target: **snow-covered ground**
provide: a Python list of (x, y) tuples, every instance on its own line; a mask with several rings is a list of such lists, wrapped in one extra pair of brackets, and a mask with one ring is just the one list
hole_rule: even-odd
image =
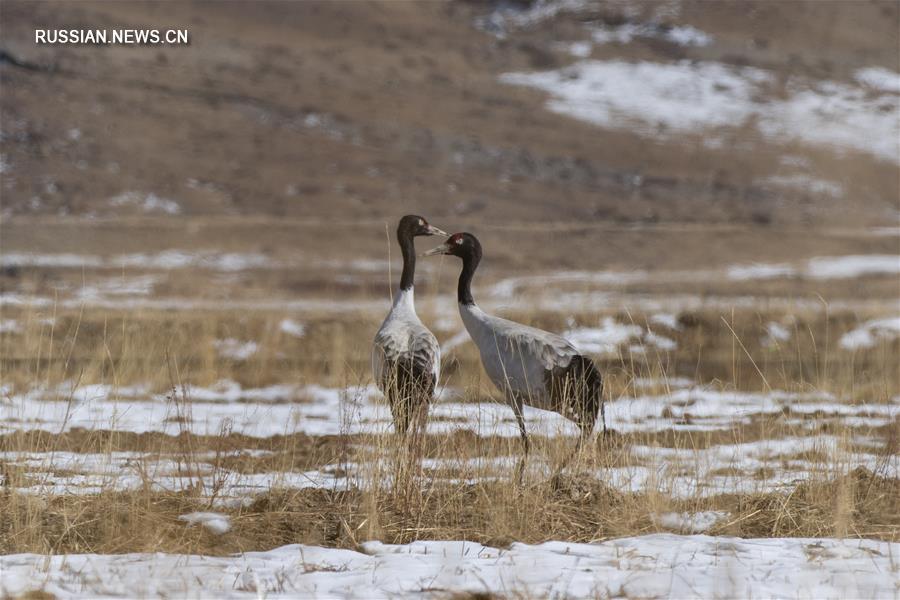
[[(0, 431), (24, 430), (65, 431), (77, 428), (178, 434), (184, 431), (215, 435), (226, 429), (255, 438), (296, 433), (327, 435), (388, 432), (391, 428), (391, 414), (373, 385), (343, 388), (281, 385), (246, 389), (228, 380), (209, 388), (188, 386), (174, 394), (151, 394), (142, 386), (118, 387), (100, 384), (77, 387), (39, 388), (15, 394), (5, 389), (0, 397)], [(722, 391), (686, 385), (675, 378), (658, 382), (659, 388), (670, 390), (668, 394), (619, 398), (606, 403), (607, 422), (619, 432), (653, 432), (671, 428), (688, 431), (727, 430), (756, 416), (786, 413), (817, 416), (852, 426), (853, 418), (866, 417), (872, 426), (885, 424), (900, 415), (900, 396), (889, 403), (852, 404), (825, 393), (797, 393), (775, 390), (765, 393)], [(505, 404), (493, 402), (462, 402), (458, 389), (443, 388), (430, 412), (428, 430), (432, 434), (464, 429), (483, 436), (517, 437), (519, 433), (512, 411)], [(525, 417), (530, 434), (543, 436), (574, 435), (578, 432), (572, 423), (556, 413), (525, 407)]]
[(360, 552), (294, 544), (263, 552), (250, 552), (226, 557), (150, 554), (40, 556), (32, 554), (0, 556), (1, 593), (15, 595), (40, 589), (60, 599), (108, 597), (327, 598), (430, 598), (456, 594), (490, 592), (511, 597), (576, 598), (895, 598), (900, 588), (900, 544), (869, 540), (808, 539), (800, 538), (746, 539), (700, 535), (655, 534), (590, 544), (552, 541), (537, 545), (513, 543), (506, 550), (463, 541), (419, 541), (404, 545), (364, 542)]
[[(896, 82), (900, 75), (883, 70), (864, 69), (857, 74), (860, 85), (830, 81), (788, 80), (783, 98), (770, 92), (778, 80), (771, 72), (751, 67), (739, 67), (710, 61), (648, 62), (582, 60), (565, 68), (543, 72), (503, 74), (500, 81), (510, 84), (534, 87), (552, 95), (546, 106), (549, 110), (610, 129), (625, 129), (647, 136), (657, 138), (687, 133), (705, 133), (709, 144), (723, 144), (715, 135), (716, 130), (752, 124), (762, 139), (782, 144), (797, 142), (844, 151), (864, 152), (891, 163), (900, 162), (900, 100), (896, 93)], [(698, 31), (690, 37), (695, 40), (704, 40)], [(612, 33), (603, 31), (601, 36), (605, 41)]]
[[(790, 489), (813, 475), (832, 476), (861, 466), (888, 477), (900, 477), (899, 457), (878, 455), (886, 442), (871, 431), (900, 418), (900, 396), (887, 403), (853, 404), (824, 393), (750, 393), (704, 389), (683, 378), (635, 381), (635, 389), (667, 390), (664, 394), (621, 398), (606, 403), (606, 421), (614, 431), (629, 434), (675, 432), (730, 432), (764, 415), (794, 429), (796, 437), (766, 439), (747, 443), (725, 443), (699, 448), (660, 447), (635, 443), (627, 448), (625, 466), (602, 467), (595, 476), (615, 488), (627, 491), (657, 490), (674, 497), (708, 496), (732, 492), (758, 492)], [(290, 434), (326, 435), (391, 432), (391, 415), (374, 386), (342, 389), (307, 386), (278, 385), (246, 390), (234, 382), (224, 381), (211, 388), (189, 387), (176, 397), (151, 394), (142, 386), (115, 389), (107, 385), (38, 389), (18, 394), (4, 393), (0, 406), (0, 431), (41, 430), (55, 433), (74, 429), (207, 434), (230, 432), (256, 437)], [(371, 480), (374, 469), (365, 463), (330, 464), (304, 471), (241, 473), (217, 466), (220, 456), (122, 452), (91, 454), (22, 451), (3, 453), (0, 460), (25, 469), (21, 491), (40, 494), (97, 493), (105, 489), (135, 489), (147, 485), (160, 490), (217, 489), (223, 502), (240, 501), (275, 487), (302, 488), (307, 487), (346, 488), (385, 483)], [(444, 389), (431, 411), (427, 432), (442, 435), (466, 429), (478, 435), (509, 438), (513, 454), (518, 450), (518, 429), (511, 409), (499, 403), (460, 402), (458, 389)], [(424, 465), (437, 480), (470, 481), (509, 476), (517, 457), (486, 457), (463, 463), (454, 458), (434, 459)], [(577, 436), (577, 428), (558, 414), (525, 407), (526, 424), (532, 436)], [(550, 476), (553, 467), (539, 456), (530, 461), (529, 472), (536, 477)], [(817, 434), (824, 425), (846, 427), (853, 439)], [(262, 451), (233, 451), (232, 456), (257, 456)]]
[(881, 341), (892, 340), (900, 336), (900, 316), (896, 317), (871, 320), (842, 336), (839, 343), (841, 347), (847, 350), (854, 350), (873, 347)]

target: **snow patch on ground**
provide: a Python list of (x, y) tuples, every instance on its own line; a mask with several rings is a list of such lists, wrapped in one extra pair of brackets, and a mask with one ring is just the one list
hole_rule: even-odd
[[(814, 476), (825, 478), (860, 466), (888, 477), (900, 477), (900, 459), (876, 455), (885, 442), (862, 434), (866, 428), (885, 426), (900, 417), (900, 397), (883, 404), (846, 404), (825, 393), (766, 393), (724, 392), (694, 387), (690, 380), (676, 378), (666, 381), (635, 381), (635, 387), (662, 388), (669, 393), (608, 401), (605, 422), (619, 433), (669, 431), (729, 431), (765, 414), (787, 425), (810, 429), (811, 435), (698, 448), (678, 448), (634, 445), (629, 449), (632, 465), (598, 470), (597, 478), (622, 491), (658, 491), (676, 498), (706, 497), (726, 493), (785, 491)], [(12, 395), (7, 387), (0, 402), (0, 431), (37, 430), (60, 432), (77, 428), (141, 432), (216, 434), (227, 432), (257, 437), (298, 433), (325, 435), (391, 432), (391, 414), (375, 387), (341, 389), (279, 385), (247, 390), (232, 382), (224, 381), (211, 388), (188, 387), (167, 396), (151, 396), (143, 385), (117, 389), (100, 384), (72, 388), (70, 383), (50, 391)], [(238, 473), (222, 468), (216, 456), (187, 456), (125, 452), (94, 454), (5, 452), (0, 460), (28, 469), (20, 492), (38, 494), (95, 494), (107, 490), (130, 490), (147, 486), (160, 490), (218, 490), (215, 501), (227, 506), (276, 487), (345, 489), (366, 484), (373, 468), (364, 464), (335, 464), (304, 472)], [(477, 435), (518, 438), (519, 432), (512, 410), (503, 404), (456, 401), (458, 390), (443, 389), (431, 410), (427, 429), (430, 434), (448, 434), (467, 429)], [(424, 462), (426, 469), (452, 471), (451, 480), (469, 482), (510, 475), (515, 456), (468, 460), (435, 459)], [(557, 414), (525, 407), (526, 426), (531, 436), (577, 436), (577, 427)], [(814, 435), (825, 423), (864, 428), (853, 437), (871, 442), (863, 452), (846, 446), (846, 440), (833, 435)], [(537, 459), (529, 463), (529, 473), (544, 478), (551, 476), (552, 466)], [(447, 475), (437, 474), (434, 481), (448, 482)], [(258, 451), (237, 450), (228, 454), (239, 455)]]
[(727, 271), (728, 279), (735, 280), (769, 279), (802, 276), (814, 279), (840, 279), (855, 278), (870, 275), (890, 275), (900, 273), (900, 255), (852, 255), (851, 256), (817, 257), (809, 260), (804, 268), (798, 268), (788, 264), (772, 264), (758, 263), (730, 267)]
[(0, 333), (17, 333), (21, 331), (21, 327), (17, 320), (13, 319), (0, 319)]
[(790, 175), (776, 175), (767, 178), (762, 182), (777, 186), (806, 191), (819, 196), (826, 196), (837, 199), (844, 197), (844, 189), (842, 185), (834, 182), (810, 177), (806, 175), (798, 174)]
[(546, 108), (552, 111), (607, 128), (627, 129), (654, 138), (753, 123), (763, 138), (781, 143), (799, 142), (867, 153), (893, 163), (900, 162), (900, 109), (895, 95), (872, 97), (870, 90), (834, 82), (790, 81), (786, 99), (761, 100), (769, 95), (764, 89), (776, 81), (769, 71), (748, 67), (737, 67), (709, 61), (683, 61), (671, 63), (584, 60), (559, 70), (530, 73), (509, 73), (501, 76), (501, 82), (540, 89), (552, 94)]
[(127, 206), (140, 208), (143, 212), (150, 213), (162, 213), (172, 215), (176, 215), (181, 213), (181, 207), (176, 201), (158, 196), (153, 193), (146, 193), (129, 191), (110, 198), (109, 202), (110, 206), (117, 207)]
[(284, 333), (299, 338), (304, 337), (306, 328), (304, 324), (294, 320), (286, 318), (279, 323), (279, 330)]
[(765, 325), (766, 334), (762, 340), (762, 345), (766, 347), (774, 347), (779, 345), (779, 343), (786, 342), (791, 338), (791, 331), (783, 325), (777, 322), (772, 321)]
[(839, 342), (842, 349), (849, 350), (856, 350), (874, 347), (878, 343), (895, 339), (900, 336), (900, 317), (870, 320), (859, 327), (843, 335)]
[(100, 267), (105, 263), (102, 258), (97, 256), (66, 253), (52, 254), (41, 254), (22, 252), (4, 252), (0, 256), (0, 266), (7, 268), (35, 267), (44, 268), (67, 268)]
[(896, 93), (900, 93), (900, 73), (885, 68), (877, 67), (871, 67), (858, 70), (855, 75), (856, 80), (865, 85), (873, 89), (884, 92)]
[(796, 270), (792, 266), (785, 264), (773, 264), (755, 263), (748, 265), (738, 265), (727, 268), (727, 277), (732, 280), (741, 280), (770, 279), (796, 276)]
[(660, 39), (685, 47), (695, 46), (700, 47), (710, 45), (713, 41), (713, 37), (709, 34), (689, 25), (673, 26), (664, 26), (653, 23), (644, 23), (630, 22), (615, 26), (599, 25), (590, 28), (591, 38), (596, 44), (607, 44), (611, 43), (626, 44), (631, 43), (635, 38)]
[(562, 336), (571, 342), (580, 352), (605, 355), (616, 354), (620, 346), (640, 336), (643, 332), (642, 327), (632, 324), (620, 324), (611, 317), (605, 317), (598, 328), (575, 328), (564, 332)]
[(673, 331), (680, 331), (682, 327), (678, 320), (678, 315), (671, 313), (658, 313), (650, 316), (650, 323), (663, 326)]
[(703, 533), (707, 531), (720, 521), (728, 517), (728, 513), (720, 511), (705, 511), (696, 513), (675, 513), (671, 512), (654, 515), (654, 521), (659, 525), (668, 529), (683, 533)]
[(4, 574), (4, 593), (14, 596), (40, 590), (62, 599), (94, 597), (365, 598), (430, 598), (437, 592), (449, 595), (499, 593), (513, 597), (593, 598), (600, 597), (816, 597), (893, 598), (896, 592), (897, 572), (894, 558), (900, 553), (900, 544), (873, 540), (782, 538), (750, 539), (696, 535), (655, 534), (590, 544), (552, 541), (537, 545), (514, 543), (506, 550), (466, 541), (419, 541), (399, 546), (375, 541), (363, 542), (360, 552), (295, 544), (269, 550), (222, 557), (154, 553), (107, 555), (92, 554), (47, 556), (26, 553), (0, 557), (0, 569)]
[(179, 520), (187, 522), (189, 527), (198, 524), (214, 534), (219, 535), (227, 533), (231, 528), (230, 517), (225, 514), (213, 512), (192, 512), (178, 517)]
[(108, 296), (147, 296), (151, 294), (155, 286), (159, 282), (159, 277), (152, 275), (143, 275), (132, 277), (117, 277), (92, 281), (90, 285), (86, 283), (75, 289), (74, 299), (88, 303), (95, 301), (99, 301)]
[(139, 253), (104, 257), (93, 255), (27, 253), (23, 252), (4, 252), (0, 259), (0, 264), (3, 268), (14, 267), (51, 268), (82, 268), (86, 267), (105, 268), (140, 268), (166, 270), (190, 268), (199, 268), (229, 272), (257, 268), (271, 268), (280, 266), (264, 255), (256, 253), (224, 253), (216, 251), (195, 251), (169, 250), (154, 254)]
[(562, 45), (562, 48), (567, 51), (573, 56), (577, 58), (586, 58), (591, 55), (593, 47), (590, 41), (578, 41)]
[(633, 129), (644, 135), (657, 135), (661, 130), (689, 131), (711, 127), (726, 126), (743, 122), (749, 115), (748, 105), (757, 83), (769, 79), (764, 71), (747, 67), (739, 69), (712, 62), (663, 64), (647, 62), (603, 61), (586, 60), (561, 70), (533, 73), (511, 73), (500, 76), (502, 82), (533, 87), (550, 92), (554, 98), (547, 103), (550, 110), (606, 127)]
[(219, 355), (224, 358), (237, 361), (243, 361), (248, 359), (258, 352), (259, 346), (256, 342), (250, 341), (243, 341), (233, 338), (214, 341), (214, 345)]
[(816, 279), (829, 279), (852, 278), (876, 274), (900, 274), (900, 255), (856, 255), (858, 256), (820, 257), (811, 259), (808, 263), (806, 271), (807, 276)]
[(611, 317), (605, 317), (599, 327), (593, 328), (586, 327), (574, 328), (564, 332), (562, 336), (568, 340), (581, 352), (589, 354), (613, 355), (619, 352), (619, 348), (629, 342), (634, 341), (640, 342), (629, 347), (630, 351), (636, 353), (642, 353), (646, 351), (645, 345), (654, 346), (660, 350), (669, 351), (677, 349), (677, 343), (671, 339), (651, 331), (646, 331), (640, 326), (633, 324), (622, 324), (617, 322)]
[(490, 13), (475, 20), (475, 27), (504, 39), (509, 31), (532, 27), (566, 13), (576, 13), (589, 9), (595, 8), (595, 3), (590, 0), (536, 0), (526, 5), (515, 2), (498, 2)]
[(677, 343), (671, 339), (648, 330), (644, 335), (643, 342), (664, 351), (672, 351), (677, 349)]

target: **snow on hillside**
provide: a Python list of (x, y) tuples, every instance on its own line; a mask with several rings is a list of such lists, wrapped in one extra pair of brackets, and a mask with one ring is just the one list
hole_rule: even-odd
[(880, 71), (864, 71), (859, 75), (866, 85), (859, 86), (830, 81), (788, 80), (783, 99), (771, 93), (777, 82), (775, 76), (766, 70), (705, 61), (682, 61), (672, 63), (582, 60), (562, 69), (540, 72), (503, 74), (500, 80), (509, 84), (533, 87), (550, 93), (549, 110), (607, 128), (631, 130), (646, 137), (665, 137), (690, 132), (707, 132), (712, 143), (719, 143), (709, 131), (753, 122), (762, 138), (780, 143), (799, 142), (871, 154), (883, 160), (897, 163), (900, 158), (900, 98), (891, 92), (896, 81)]

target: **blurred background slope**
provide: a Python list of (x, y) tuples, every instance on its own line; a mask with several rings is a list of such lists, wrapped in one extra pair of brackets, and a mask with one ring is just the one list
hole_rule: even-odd
[[(900, 7), (896, 2), (591, 2), (576, 0), (521, 2), (317, 2), (229, 3), (19, 2), (2, 2), (2, 213), (5, 222), (23, 216), (133, 217), (255, 216), (381, 221), (415, 209), (437, 221), (484, 222), (722, 223), (747, 225), (896, 226), (898, 217), (898, 39)], [(34, 28), (188, 28), (190, 46), (35, 46)]]

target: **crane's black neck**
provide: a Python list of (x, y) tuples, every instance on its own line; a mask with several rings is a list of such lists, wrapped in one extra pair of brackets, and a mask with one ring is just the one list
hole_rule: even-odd
[(414, 283), (414, 279), (416, 260), (414, 241), (414, 237), (411, 232), (402, 229), (398, 231), (397, 236), (403, 259), (403, 267), (400, 284), (400, 291), (406, 291), (413, 288)]
[(480, 256), (475, 253), (469, 253), (462, 256), (463, 266), (458, 282), (458, 303), (470, 306), (475, 304), (471, 291), (471, 282), (480, 260)]

